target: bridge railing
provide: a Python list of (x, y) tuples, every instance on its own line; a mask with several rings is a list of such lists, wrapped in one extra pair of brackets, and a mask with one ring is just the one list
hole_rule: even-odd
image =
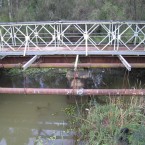
[(20, 23), (0, 23), (0, 51), (7, 51), (8, 47), (12, 51), (22, 51), (20, 50), (29, 51), (41, 51), (46, 50), (50, 51), (55, 49), (58, 50), (63, 48), (70, 51), (85, 51), (87, 56), (88, 52), (92, 50), (94, 51), (118, 51), (122, 50), (133, 51), (144, 51), (145, 41), (145, 22), (127, 22), (105, 21), (71, 21), (65, 22), (58, 21), (60, 22), (42, 22)]

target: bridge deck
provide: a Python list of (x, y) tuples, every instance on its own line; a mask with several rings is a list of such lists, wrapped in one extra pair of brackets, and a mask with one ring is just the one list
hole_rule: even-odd
[[(15, 50), (13, 51), (9, 48), (4, 48), (0, 51), (0, 55), (2, 56), (13, 55), (24, 55), (24, 52), (26, 56), (27, 55), (86, 55), (86, 48), (84, 47), (78, 47), (76, 50), (75, 47), (70, 47), (70, 49), (69, 49), (66, 47), (59, 46), (61, 47), (38, 47), (40, 48), (34, 47), (29, 47), (26, 52), (25, 51), (25, 47), (21, 47), (19, 50)], [(130, 50), (129, 50), (124, 47), (122, 47), (120, 46), (119, 50), (114, 50), (114, 48), (110, 46), (108, 46), (102, 51), (101, 51), (101, 47), (97, 47), (100, 49), (100, 51), (95, 49), (97, 48), (93, 47), (87, 47), (87, 55), (134, 55), (136, 56), (141, 55), (145, 55), (144, 47), (138, 47), (137, 51), (131, 51), (133, 50), (133, 46), (130, 46)]]

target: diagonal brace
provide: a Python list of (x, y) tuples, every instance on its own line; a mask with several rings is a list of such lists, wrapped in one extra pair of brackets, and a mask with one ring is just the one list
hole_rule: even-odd
[(1, 60), (5, 58), (7, 56), (5, 55), (0, 55), (0, 58)]
[(26, 70), (34, 61), (40, 57), (41, 56), (36, 55), (32, 58), (26, 63), (22, 66), (23, 70)]
[(122, 55), (118, 55), (118, 57), (123, 64), (129, 72), (130, 70), (131, 72), (131, 66), (125, 59)]
[(77, 55), (76, 58), (74, 66), (74, 69), (76, 72), (78, 64), (79, 55)]

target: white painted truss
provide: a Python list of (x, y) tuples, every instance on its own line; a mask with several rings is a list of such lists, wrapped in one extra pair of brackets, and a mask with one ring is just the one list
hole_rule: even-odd
[(116, 54), (120, 55), (124, 54), (135, 55), (135, 54), (140, 55), (145, 55), (145, 49), (144, 51), (145, 43), (145, 22), (136, 22), (134, 21), (130, 22), (108, 21), (59, 21), (55, 22), (42, 22), (20, 23), (0, 23), (0, 52), (3, 56), (5, 52), (11, 52), (12, 55), (22, 52), (24, 56), (28, 54), (34, 52), (38, 52), (33, 55), (44, 55), (45, 53), (50, 54), (78, 54), (76, 55), (83, 54), (87, 55), (96, 54), (112, 54), (112, 55)]

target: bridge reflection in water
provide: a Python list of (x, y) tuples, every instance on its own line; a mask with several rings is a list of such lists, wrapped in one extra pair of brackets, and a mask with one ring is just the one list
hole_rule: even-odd
[(66, 101), (66, 97), (64, 96), (51, 96), (47, 97), (43, 95), (36, 95), (38, 96), (32, 95), (5, 95), (1, 94), (0, 97), (0, 131), (0, 145), (36, 145), (40, 136), (41, 136), (39, 143), (42, 139), (43, 144), (53, 144), (58, 145), (62, 144), (67, 145), (74, 145), (75, 140), (73, 140), (74, 132), (70, 131), (67, 131), (67, 122), (66, 124), (67, 118), (65, 112), (63, 111), (68, 105)]

